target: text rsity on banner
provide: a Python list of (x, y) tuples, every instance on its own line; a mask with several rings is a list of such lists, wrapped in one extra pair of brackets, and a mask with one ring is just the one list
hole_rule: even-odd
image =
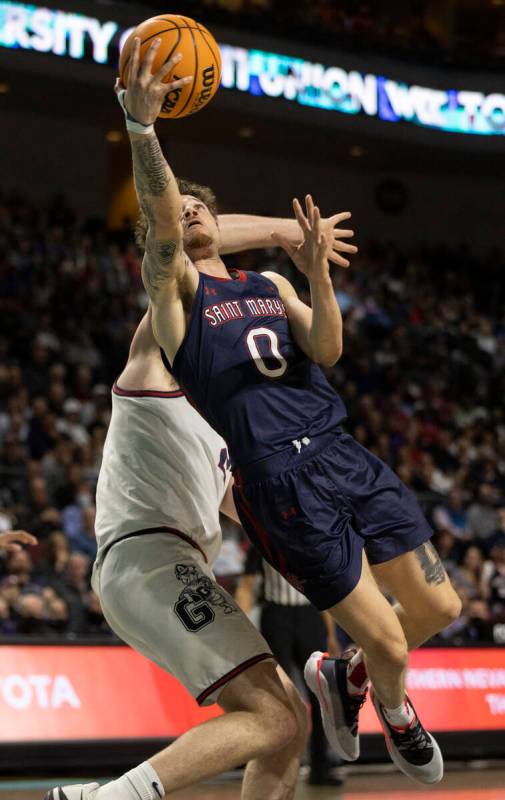
[[(224, 88), (310, 107), (348, 114), (360, 114), (390, 122), (402, 122), (443, 131), (470, 134), (505, 135), (505, 94), (465, 88), (435, 88), (406, 82), (359, 68), (347, 70), (337, 65), (319, 63), (296, 57), (221, 43), (220, 47), (223, 65), (222, 84)], [(31, 50), (79, 60), (88, 57), (98, 64), (117, 64), (118, 51), (133, 28), (125, 29), (118, 20), (103, 21), (87, 15), (14, 2), (0, 2), (0, 46), (15, 49)]]
[[(46, 740), (99, 739), (122, 739), (152, 737), (171, 738), (219, 712), (218, 706), (202, 709), (175, 679), (127, 647), (67, 646), (6, 646), (0, 646), (0, 742), (37, 741), (42, 730)], [(485, 649), (422, 649), (412, 654), (407, 680), (408, 691), (425, 725), (432, 731), (505, 729), (505, 648)], [(364, 733), (380, 733), (380, 727), (372, 706), (368, 701), (362, 712), (360, 728)]]

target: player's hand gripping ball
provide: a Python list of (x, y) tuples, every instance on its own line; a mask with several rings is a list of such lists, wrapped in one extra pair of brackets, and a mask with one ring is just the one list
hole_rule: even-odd
[(171, 83), (192, 75), (192, 81), (169, 92), (166, 96), (159, 116), (172, 119), (184, 117), (201, 110), (213, 97), (219, 86), (221, 75), (221, 58), (219, 48), (214, 38), (206, 28), (192, 19), (181, 15), (166, 14), (150, 18), (138, 25), (125, 42), (120, 55), (120, 79), (124, 87), (128, 86), (129, 69), (135, 37), (140, 37), (140, 62), (144, 59), (151, 45), (156, 38), (161, 40), (152, 64), (151, 73), (155, 74), (177, 53), (183, 57), (164, 78), (163, 83)]

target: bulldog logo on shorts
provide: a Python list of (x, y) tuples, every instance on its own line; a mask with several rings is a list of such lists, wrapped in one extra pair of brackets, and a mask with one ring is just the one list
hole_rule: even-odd
[(202, 573), (193, 565), (176, 564), (175, 569), (175, 575), (185, 586), (174, 606), (175, 612), (188, 631), (197, 632), (212, 622), (215, 618), (214, 608), (223, 608), (225, 616), (237, 612), (238, 608), (231, 604), (225, 593), (207, 576)]

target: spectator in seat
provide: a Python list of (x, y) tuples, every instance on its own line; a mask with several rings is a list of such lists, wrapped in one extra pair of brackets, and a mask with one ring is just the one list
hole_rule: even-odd
[(484, 595), (488, 602), (490, 610), (491, 619), (493, 623), (501, 623), (505, 622), (505, 544), (501, 543), (495, 545), (492, 550), (490, 556), (490, 560), (486, 562), (484, 566), (482, 582)]
[(67, 434), (76, 445), (83, 445), (87, 443), (89, 439), (89, 435), (81, 421), (82, 403), (75, 398), (68, 398), (63, 404), (64, 419), (57, 422), (57, 428), (59, 432)]
[(45, 395), (49, 387), (49, 375), (48, 371), (50, 354), (48, 349), (43, 342), (36, 337), (32, 344), (31, 357), (28, 364), (23, 373), (23, 382), (29, 391), (30, 395)]
[(46, 625), (48, 633), (52, 635), (60, 635), (66, 633), (69, 625), (69, 612), (67, 604), (63, 598), (56, 594), (53, 589), (48, 588), (44, 592)]
[(18, 577), (14, 575), (8, 575), (0, 581), (0, 596), (8, 605), (10, 611), (11, 613), (18, 598), (21, 593), (22, 583)]
[(490, 553), (496, 545), (505, 545), (505, 507), (497, 508), (497, 516), (498, 524), (496, 530), (488, 537), (481, 542), (486, 552)]
[(70, 541), (73, 552), (80, 553), (85, 555), (92, 559), (96, 557), (97, 546), (95, 532), (95, 526), (96, 510), (95, 506), (86, 506), (81, 509), (82, 528), (79, 531)]
[(498, 527), (498, 516), (495, 504), (497, 503), (498, 497), (495, 487), (487, 483), (481, 483), (478, 488), (477, 498), (476, 502), (472, 503), (468, 510), (468, 525), (471, 532), (474, 537), (481, 540), (485, 540), (495, 532)]
[(11, 611), (9, 603), (6, 598), (0, 594), (0, 633), (4, 636), (9, 636), (17, 633), (17, 626), (11, 615)]
[(468, 526), (468, 515), (463, 500), (463, 494), (461, 490), (457, 488), (453, 488), (449, 493), (445, 502), (434, 509), (433, 516), (434, 523), (437, 530), (448, 530), (455, 538), (466, 540), (473, 538)]
[(86, 621), (86, 631), (87, 635), (100, 636), (106, 635), (111, 638), (113, 634), (106, 621), (97, 595), (92, 590), (87, 594), (86, 603), (87, 614)]
[(46, 543), (46, 556), (39, 568), (36, 579), (39, 584), (55, 587), (60, 585), (66, 569), (71, 552), (69, 540), (62, 530), (56, 530), (49, 534)]
[(28, 551), (23, 550), (8, 553), (5, 565), (7, 575), (16, 577), (18, 584), (22, 587), (27, 585), (31, 582), (33, 571), (33, 564), (32, 559)]
[(484, 563), (484, 558), (481, 549), (476, 545), (470, 545), (467, 548), (459, 564), (455, 569), (451, 571), (451, 578), (457, 585), (463, 588), (469, 600), (482, 599), (482, 583)]
[(52, 438), (49, 434), (46, 420), (49, 409), (47, 399), (40, 395), (33, 400), (31, 408), (31, 418), (29, 423), (28, 440), (27, 442), (30, 456), (35, 459), (41, 459), (53, 444)]
[(34, 591), (29, 591), (20, 595), (17, 600), (14, 609), (17, 622), (17, 632), (24, 635), (43, 635), (46, 633), (45, 610), (45, 602), (42, 594)]
[(61, 589), (58, 593), (64, 598), (68, 606), (69, 612), (69, 632), (76, 634), (80, 634), (86, 631), (86, 611), (85, 606), (89, 588), (90, 559), (86, 556), (80, 553), (72, 553), (69, 557), (66, 570), (64, 574)]
[(4, 439), (1, 458), (0, 459), (0, 479), (5, 489), (8, 489), (13, 500), (16, 505), (23, 505), (27, 502), (26, 471), (26, 457), (22, 446), (11, 433), (7, 433)]

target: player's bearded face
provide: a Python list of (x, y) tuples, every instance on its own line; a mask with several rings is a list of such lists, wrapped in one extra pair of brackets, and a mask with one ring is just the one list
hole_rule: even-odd
[(203, 202), (192, 196), (185, 194), (182, 198), (182, 219), (184, 243), (184, 248), (190, 255), (191, 252), (210, 249), (217, 249), (219, 245), (219, 230), (215, 219), (207, 207)]

